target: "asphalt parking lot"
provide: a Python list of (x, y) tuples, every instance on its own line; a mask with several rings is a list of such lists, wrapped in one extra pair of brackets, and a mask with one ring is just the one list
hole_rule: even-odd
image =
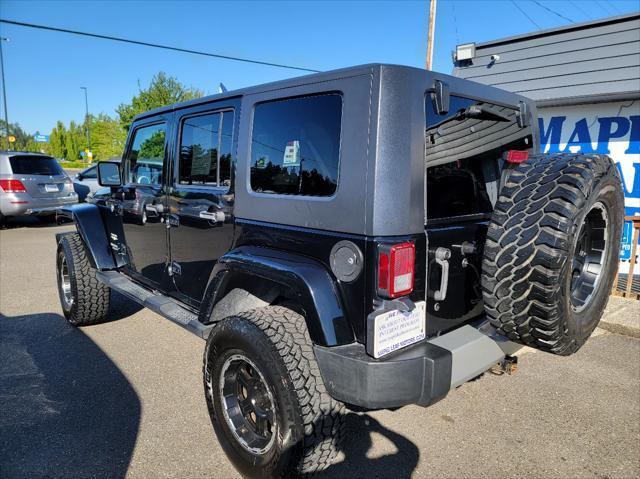
[[(209, 421), (202, 390), (201, 365), (204, 342), (175, 325), (115, 294), (113, 298), (113, 322), (81, 329), (70, 328), (62, 317), (55, 284), (55, 233), (72, 229), (71, 225), (59, 226), (17, 221), (0, 235), (0, 478), (234, 478), (238, 476), (218, 444)], [(586, 347), (568, 359), (526, 350), (520, 356), (520, 371), (512, 377), (488, 374), (453, 391), (447, 398), (430, 408), (407, 407), (394, 412), (348, 413), (349, 433), (342, 453), (324, 477), (375, 478), (475, 477), (640, 478), (640, 339), (598, 329)], [(633, 314), (625, 311), (618, 308), (607, 314)]]

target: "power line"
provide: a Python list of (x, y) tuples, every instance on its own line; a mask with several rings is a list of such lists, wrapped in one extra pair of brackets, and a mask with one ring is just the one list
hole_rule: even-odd
[(43, 25), (21, 22), (12, 20), (0, 19), (0, 23), (9, 24), (24, 27), (65, 33), (114, 41), (168, 50), (222, 59), (275, 67), (317, 73), (320, 71), (307, 68), (243, 58), (177, 47), (141, 41), (106, 35), (97, 34), (67, 29)]
[(571, 5), (572, 5), (578, 10), (586, 16), (587, 18), (592, 19), (594, 18), (589, 14), (588, 15), (587, 11), (582, 8), (575, 2), (571, 0), (568, 0)]
[(607, 5), (611, 7), (615, 14), (620, 14), (621, 12), (613, 3), (612, 1), (608, 0), (604, 0)]
[(608, 6), (605, 9), (605, 5), (599, 1), (597, 0), (595, 0), (595, 3), (604, 11), (606, 15), (610, 15), (610, 12)]
[(456, 44), (460, 44), (459, 36), (458, 31), (458, 25), (456, 11), (456, 5), (455, 0), (452, 0), (451, 3), (453, 10), (453, 16), (455, 29), (456, 43)]
[(530, 22), (540, 30), (541, 30), (541, 27), (517, 4), (515, 0), (511, 0), (511, 2)]
[(557, 16), (570, 22), (570, 23), (574, 23), (574, 21), (567, 17), (549, 8), (542, 4), (537, 0), (531, 0), (532, 2), (551, 13), (555, 14)]

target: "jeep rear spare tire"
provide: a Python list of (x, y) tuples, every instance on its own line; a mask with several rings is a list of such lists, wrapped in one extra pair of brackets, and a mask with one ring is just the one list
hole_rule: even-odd
[(486, 313), (492, 324), (513, 341), (545, 351), (561, 355), (573, 354), (582, 346), (597, 326), (607, 302), (616, 272), (623, 219), (624, 199), (619, 175), (611, 159), (603, 155), (565, 155), (534, 155), (511, 171), (502, 188), (489, 224), (482, 268), (482, 285)]

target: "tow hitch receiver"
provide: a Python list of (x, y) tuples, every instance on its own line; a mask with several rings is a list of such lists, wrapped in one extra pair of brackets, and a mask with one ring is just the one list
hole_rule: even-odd
[(511, 375), (515, 374), (518, 370), (518, 358), (515, 356), (511, 356), (507, 355), (497, 364), (491, 369), (491, 373), (498, 375), (506, 374)]

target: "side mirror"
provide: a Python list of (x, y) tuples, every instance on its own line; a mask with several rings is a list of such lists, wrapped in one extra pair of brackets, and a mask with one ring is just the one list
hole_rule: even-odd
[(82, 180), (83, 177), (81, 173), (76, 173), (74, 176), (75, 179)]
[(97, 163), (97, 170), (98, 182), (100, 186), (116, 187), (122, 185), (120, 174), (119, 163), (106, 161), (102, 161)]

